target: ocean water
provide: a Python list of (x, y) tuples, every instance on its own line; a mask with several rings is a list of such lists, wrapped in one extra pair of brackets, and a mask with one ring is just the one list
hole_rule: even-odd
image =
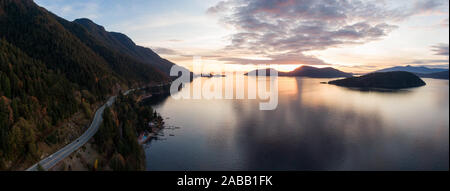
[[(449, 170), (449, 80), (424, 79), (426, 86), (398, 91), (364, 91), (319, 83), (330, 79), (299, 78), (291, 77), (279, 77), (276, 82), (278, 86), (278, 106), (275, 110), (267, 111), (259, 110), (259, 103), (263, 100), (255, 99), (228, 100), (222, 99), (177, 100), (171, 97), (163, 98), (152, 103), (155, 109), (163, 115), (168, 126), (181, 127), (165, 129), (157, 139), (145, 145), (146, 161), (146, 170), (330, 170)], [(225, 80), (223, 78), (196, 78), (191, 84)], [(255, 84), (243, 85), (234, 85), (228, 86), (224, 85), (223, 89), (252, 88)], [(192, 86), (181, 91), (191, 91), (194, 87)], [(245, 77), (246, 81), (253, 77)]]

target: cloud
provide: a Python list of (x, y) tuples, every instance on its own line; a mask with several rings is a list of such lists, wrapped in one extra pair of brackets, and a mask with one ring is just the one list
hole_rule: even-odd
[(183, 42), (183, 40), (177, 39), (171, 39), (167, 40), (167, 42)]
[(426, 60), (415, 60), (411, 62), (405, 64), (408, 65), (427, 65), (434, 64), (432, 65), (439, 63), (448, 63), (449, 61), (450, 60), (438, 59), (430, 59)]
[(435, 52), (435, 55), (448, 56), (449, 56), (449, 45), (447, 44), (440, 44), (432, 46), (432, 51)]
[(445, 19), (444, 19), (440, 22), (440, 26), (448, 28), (449, 26), (449, 18)]
[(449, 64), (447, 63), (448, 64), (443, 64), (429, 65), (417, 65), (420, 66), (432, 68), (444, 69), (448, 69), (449, 68)]
[(224, 61), (228, 64), (265, 64), (263, 65), (272, 64), (281, 64), (286, 65), (297, 64), (318, 65), (329, 65), (329, 64), (313, 56), (308, 56), (301, 54), (278, 54), (280, 55), (269, 56), (268, 59), (252, 59), (228, 57), (222, 57), (217, 60)]
[(215, 14), (223, 12), (228, 10), (227, 9), (231, 8), (231, 2), (229, 1), (220, 1), (219, 3), (214, 6), (209, 8), (207, 11), (207, 13), (211, 14)]
[(449, 58), (448, 60), (449, 52), (449, 45), (447, 44), (439, 44), (431, 46), (431, 51), (434, 52), (434, 55), (441, 56), (445, 56), (448, 58), (446, 59), (426, 59), (414, 60), (405, 64), (409, 65), (413, 65), (430, 66), (444, 66), (448, 68)]
[(445, 4), (446, 2), (447, 1), (439, 0), (426, 0), (424, 1), (417, 1), (415, 4), (415, 5), (411, 12), (410, 10), (410, 15), (423, 13), (432, 12), (436, 11), (436, 8), (438, 8)]
[(153, 49), (157, 54), (166, 55), (178, 55), (181, 54), (177, 51), (172, 49), (160, 47), (152, 47), (152, 51)]
[(317, 0), (313, 1), (305, 0), (229, 0), (223, 1), (208, 9), (207, 13), (219, 16), (222, 23), (227, 26), (234, 28), (236, 32), (230, 36), (230, 43), (223, 51), (251, 54), (266, 58), (270, 61), (233, 58), (221, 58), (224, 60), (241, 64), (246, 61), (264, 63), (269, 61), (273, 64), (327, 64), (317, 58), (305, 55), (307, 51), (323, 50), (334, 47), (356, 44), (361, 44), (382, 39), (398, 27), (394, 23), (416, 14), (420, 14), (434, 11), (444, 4), (443, 1), (433, 0), (418, 1), (407, 6), (394, 7), (383, 1), (337, 0)]

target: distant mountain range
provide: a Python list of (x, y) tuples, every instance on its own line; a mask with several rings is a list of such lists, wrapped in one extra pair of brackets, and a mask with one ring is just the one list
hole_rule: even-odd
[(448, 81), (449, 77), (449, 72), (448, 70), (446, 71), (439, 72), (427, 74), (417, 74), (417, 73), (415, 74), (419, 76), (420, 77), (426, 78), (443, 79), (447, 79)]
[(409, 66), (398, 66), (384, 69), (376, 71), (374, 72), (385, 72), (400, 71), (404, 71), (413, 73), (420, 77), (426, 78), (445, 79), (449, 79), (449, 70), (447, 69), (430, 68), (421, 66), (422, 67), (416, 67), (408, 65)]
[[(330, 67), (322, 68), (318, 68), (310, 66), (301, 66), (292, 71), (288, 72), (278, 72), (278, 76), (296, 76), (301, 77), (322, 78), (331, 78), (346, 77), (350, 77), (354, 76), (350, 73), (343, 72), (339, 70)], [(252, 71), (245, 74), (246, 75), (254, 74), (258, 74), (265, 70), (267, 76), (270, 75), (270, 71), (276, 69), (261, 69)]]
[[(262, 73), (264, 70), (266, 76), (269, 76), (271, 71), (275, 71), (278, 72), (278, 76), (296, 76), (300, 77), (323, 78), (332, 78), (347, 77), (351, 77), (354, 75), (351, 73), (347, 73), (330, 67), (322, 68), (318, 68), (310, 66), (301, 66), (292, 71), (288, 72), (281, 72), (271, 68), (261, 69), (250, 71), (244, 75), (253, 75)], [(384, 69), (373, 72), (374, 73), (379, 73), (399, 71), (409, 72), (423, 78), (445, 79), (449, 79), (449, 70), (445, 69), (421, 67), (416, 67), (407, 65), (409, 66), (398, 66)]]
[(423, 66), (417, 67), (416, 67), (408, 65), (406, 66), (397, 66), (389, 68), (382, 69), (375, 72), (384, 72), (401, 71), (405, 71), (413, 73), (418, 73), (425, 74), (436, 73), (438, 72), (449, 71), (445, 69), (439, 69), (424, 67)]

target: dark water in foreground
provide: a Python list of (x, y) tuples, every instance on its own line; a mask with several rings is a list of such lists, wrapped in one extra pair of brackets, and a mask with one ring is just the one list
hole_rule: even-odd
[[(278, 81), (279, 87), (279, 107), (273, 111), (259, 111), (259, 100), (175, 100), (170, 97), (154, 106), (165, 118), (166, 124), (181, 127), (180, 129), (166, 129), (163, 136), (147, 145), (145, 150), (147, 170), (449, 170), (449, 80), (424, 79), (428, 86), (393, 92), (373, 92), (355, 90), (319, 83), (327, 80), (319, 79), (280, 77)], [(221, 78), (206, 79), (198, 77), (193, 83), (208, 80), (221, 80)]]

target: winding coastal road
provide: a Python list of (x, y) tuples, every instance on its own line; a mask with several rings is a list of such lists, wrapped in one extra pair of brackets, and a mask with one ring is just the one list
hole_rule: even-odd
[[(39, 164), (44, 170), (48, 170), (58, 163), (88, 142), (95, 134), (98, 130), (103, 120), (102, 116), (104, 111), (106, 107), (109, 107), (115, 102), (116, 96), (111, 96), (108, 100), (104, 105), (97, 110), (95, 114), (92, 122), (90, 126), (81, 136), (71, 143), (67, 145), (58, 151), (30, 167), (25, 171), (37, 171)], [(125, 95), (129, 94), (133, 89), (127, 91), (123, 93)]]

